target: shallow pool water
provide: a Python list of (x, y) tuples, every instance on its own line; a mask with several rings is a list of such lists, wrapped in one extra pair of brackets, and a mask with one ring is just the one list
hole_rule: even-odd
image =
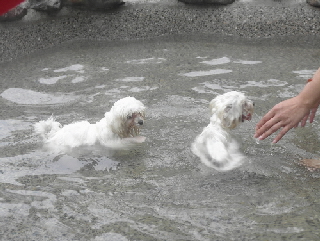
[[(300, 159), (320, 156), (318, 118), (312, 125), (291, 131), (276, 145), (270, 146), (271, 139), (257, 143), (253, 136), (255, 123), (276, 103), (297, 94), (319, 65), (320, 48), (288, 41), (252, 41), (225, 39), (212, 36), (200, 36), (188, 37), (180, 36), (147, 41), (113, 42), (74, 42), (33, 54), (22, 59), (0, 65), (0, 103), (1, 107), (0, 134), (0, 236), (5, 240), (235, 240), (317, 240), (320, 234), (320, 172), (310, 172), (299, 164)], [(78, 120), (99, 121), (115, 101), (126, 96), (134, 96), (147, 106), (146, 123), (140, 133), (148, 138), (143, 145), (133, 150), (101, 154), (94, 153), (79, 157), (68, 155), (56, 155), (43, 149), (40, 140), (32, 131), (32, 124), (54, 115), (63, 125)], [(233, 132), (247, 158), (241, 167), (228, 172), (219, 172), (203, 165), (190, 151), (190, 144), (209, 122), (208, 102), (217, 95), (232, 90), (242, 91), (255, 102), (255, 114), (251, 122), (246, 122)]]

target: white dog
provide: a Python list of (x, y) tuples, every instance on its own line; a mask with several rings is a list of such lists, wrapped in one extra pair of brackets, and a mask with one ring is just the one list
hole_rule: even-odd
[(90, 146), (98, 144), (110, 148), (119, 149), (128, 147), (133, 144), (143, 142), (146, 138), (139, 135), (139, 127), (144, 124), (145, 110), (143, 103), (133, 97), (126, 97), (115, 102), (110, 111), (105, 113), (105, 117), (94, 124), (91, 124), (87, 121), (83, 121), (77, 122), (63, 126), (52, 117), (45, 121), (40, 121), (34, 125), (35, 132), (43, 138), (45, 146), (57, 152), (67, 152), (77, 147)]
[(203, 129), (202, 133), (197, 137), (191, 147), (192, 152), (199, 157), (202, 162), (206, 165), (220, 171), (228, 171), (241, 165), (244, 157), (239, 151), (238, 143), (231, 137), (229, 131), (235, 128), (238, 124), (246, 120), (250, 120), (253, 113), (253, 102), (246, 97), (243, 93), (232, 91), (216, 97), (210, 103), (210, 107), (212, 114), (209, 125)]

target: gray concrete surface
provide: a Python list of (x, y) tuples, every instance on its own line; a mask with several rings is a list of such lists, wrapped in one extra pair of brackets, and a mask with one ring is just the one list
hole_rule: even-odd
[(320, 13), (318, 8), (312, 7), (302, 0), (279, 1), (269, 0), (264, 1), (240, 0), (230, 5), (224, 6), (211, 5), (199, 6), (181, 3), (173, 0), (166, 0), (162, 1), (156, 0), (129, 0), (121, 8), (111, 11), (99, 12), (68, 8), (65, 8), (55, 16), (49, 16), (45, 14), (29, 11), (28, 15), (20, 22), (0, 23), (0, 62), (8, 61), (25, 55), (37, 50), (59, 45), (59, 44), (79, 39), (98, 40), (118, 40), (147, 39), (159, 36), (176, 34), (203, 33), (238, 36), (249, 38), (267, 38), (280, 36), (305, 35), (318, 35), (320, 31)]

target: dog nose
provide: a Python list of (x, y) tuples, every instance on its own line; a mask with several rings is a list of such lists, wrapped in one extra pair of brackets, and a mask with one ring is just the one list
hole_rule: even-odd
[(138, 123), (139, 125), (143, 125), (143, 120), (139, 120)]

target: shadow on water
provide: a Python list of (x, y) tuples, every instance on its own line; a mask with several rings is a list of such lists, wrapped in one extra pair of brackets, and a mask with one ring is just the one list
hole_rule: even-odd
[[(252, 138), (255, 124), (269, 108), (279, 101), (296, 95), (318, 67), (319, 47), (285, 42), (272, 42), (236, 41), (208, 36), (190, 38), (179, 37), (149, 41), (139, 41), (111, 43), (97, 42), (76, 42), (37, 53), (26, 59), (0, 65), (1, 90), (0, 153), (0, 233), (4, 240), (132, 240), (314, 240), (319, 237), (319, 172), (312, 173), (297, 164), (301, 158), (319, 157), (319, 135), (318, 120), (304, 129), (298, 129), (287, 134), (279, 144), (271, 146), (269, 140), (258, 143)], [(144, 144), (133, 150), (111, 153), (90, 153), (85, 156), (55, 155), (42, 149), (39, 139), (32, 133), (32, 124), (54, 114), (59, 122), (66, 124), (78, 120), (99, 121), (116, 100), (129, 95), (135, 97), (147, 105), (146, 124), (140, 133), (148, 138)], [(242, 91), (256, 103), (256, 113), (253, 119), (234, 131), (234, 135), (248, 160), (239, 168), (228, 172), (219, 172), (202, 165), (190, 150), (190, 145), (196, 136), (209, 122), (208, 103), (214, 96), (232, 90)]]

